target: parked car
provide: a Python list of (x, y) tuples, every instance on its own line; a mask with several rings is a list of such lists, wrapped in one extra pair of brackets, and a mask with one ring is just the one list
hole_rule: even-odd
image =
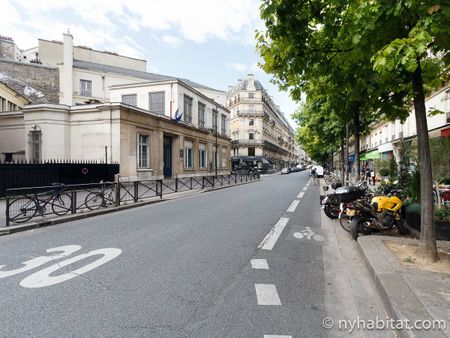
[(282, 174), (289, 174), (291, 171), (292, 170), (288, 167), (284, 167), (286, 168), (282, 168), (281, 173)]

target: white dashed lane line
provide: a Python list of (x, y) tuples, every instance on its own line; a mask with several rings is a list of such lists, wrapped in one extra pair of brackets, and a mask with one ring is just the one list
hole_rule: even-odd
[(302, 191), (298, 194), (297, 198), (302, 199), (300, 198), (304, 198), (303, 197), (305, 193), (306, 192)]
[(266, 259), (251, 259), (251, 265), (252, 269), (261, 269), (268, 270), (269, 268), (268, 264)]
[(273, 284), (255, 284), (255, 288), (256, 292), (257, 300), (258, 305), (272, 305), (279, 306), (281, 305), (281, 301), (278, 295), (278, 293), (275, 285)]
[(306, 186), (301, 190), (305, 191), (309, 188)]
[(272, 250), (282, 232), (287, 224), (289, 220), (289, 218), (280, 218), (279, 220), (273, 227), (260, 244), (259, 243), (258, 249), (268, 250)]
[(296, 209), (299, 203), (299, 200), (294, 200), (291, 204), (287, 210), (287, 212), (295, 212)]
[(264, 338), (292, 338), (292, 336), (290, 335), (264, 335)]

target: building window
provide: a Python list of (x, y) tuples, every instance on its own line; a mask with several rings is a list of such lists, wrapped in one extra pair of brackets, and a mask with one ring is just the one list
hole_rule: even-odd
[(184, 95), (184, 121), (188, 123), (192, 123), (192, 106), (193, 100), (191, 97)]
[(200, 162), (199, 164), (200, 168), (207, 168), (207, 157), (206, 144), (200, 143), (199, 146), (199, 158)]
[(225, 115), (221, 115), (221, 134), (223, 135), (227, 135), (226, 117)]
[(149, 136), (145, 134), (138, 134), (138, 168), (149, 168)]
[(217, 130), (218, 117), (218, 113), (216, 109), (215, 111), (213, 108), (212, 113), (212, 129)]
[(198, 123), (199, 127), (205, 127), (205, 105), (199, 102), (198, 105)]
[(254, 126), (254, 119), (249, 119), (249, 126)]
[(450, 123), (450, 111), (446, 113), (446, 119), (447, 123)]
[(165, 92), (163, 91), (161, 92), (153, 92), (149, 93), (149, 110), (154, 113), (164, 115), (165, 113)]
[(254, 97), (254, 93), (248, 93), (248, 95), (249, 99), (253, 99)]
[(13, 160), (13, 153), (4, 153), (4, 161), (7, 162), (12, 162)]
[(122, 102), (125, 104), (133, 106), (137, 106), (137, 95), (135, 94), (129, 94), (125, 95), (122, 95)]
[(253, 147), (248, 147), (248, 156), (255, 156), (255, 148)]
[(42, 140), (42, 135), (41, 131), (30, 131), (29, 136), (29, 138), (30, 160), (35, 161), (39, 161), (41, 160)]
[(192, 141), (185, 141), (184, 144), (184, 167), (187, 168), (193, 168), (193, 145)]
[(254, 133), (249, 133), (249, 138), (250, 140), (254, 140)]
[(227, 147), (222, 147), (221, 161), (222, 167), (222, 168), (226, 168), (227, 166)]
[(80, 96), (88, 96), (88, 97), (92, 96), (92, 81), (88, 80), (80, 80)]

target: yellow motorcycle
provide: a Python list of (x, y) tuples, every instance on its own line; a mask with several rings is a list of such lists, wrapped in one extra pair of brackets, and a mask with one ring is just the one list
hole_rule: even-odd
[(400, 197), (399, 191), (393, 191), (389, 196), (376, 196), (371, 199), (370, 204), (366, 204), (361, 202), (356, 202), (353, 207), (356, 211), (356, 216), (354, 216), (351, 222), (350, 227), (352, 237), (356, 240), (360, 234), (364, 235), (379, 232), (396, 229), (403, 235), (408, 234), (408, 230), (405, 228), (401, 214), (401, 210), (403, 203)]

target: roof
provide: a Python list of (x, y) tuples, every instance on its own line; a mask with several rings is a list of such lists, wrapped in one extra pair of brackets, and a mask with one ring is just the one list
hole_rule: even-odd
[(209, 87), (195, 82), (190, 80), (181, 78), (175, 77), (159, 74), (140, 71), (123, 68), (95, 63), (78, 60), (74, 60), (72, 65), (76, 68), (95, 71), (100, 72), (118, 74), (147, 80), (152, 81), (167, 81), (180, 80), (190, 86), (194, 88), (214, 91), (219, 92), (225, 92), (220, 90)]
[(49, 103), (49, 101), (45, 94), (38, 90), (34, 88), (25, 82), (11, 77), (3, 73), (0, 73), (0, 82), (23, 97), (30, 101), (30, 103), (36, 104), (45, 103)]

